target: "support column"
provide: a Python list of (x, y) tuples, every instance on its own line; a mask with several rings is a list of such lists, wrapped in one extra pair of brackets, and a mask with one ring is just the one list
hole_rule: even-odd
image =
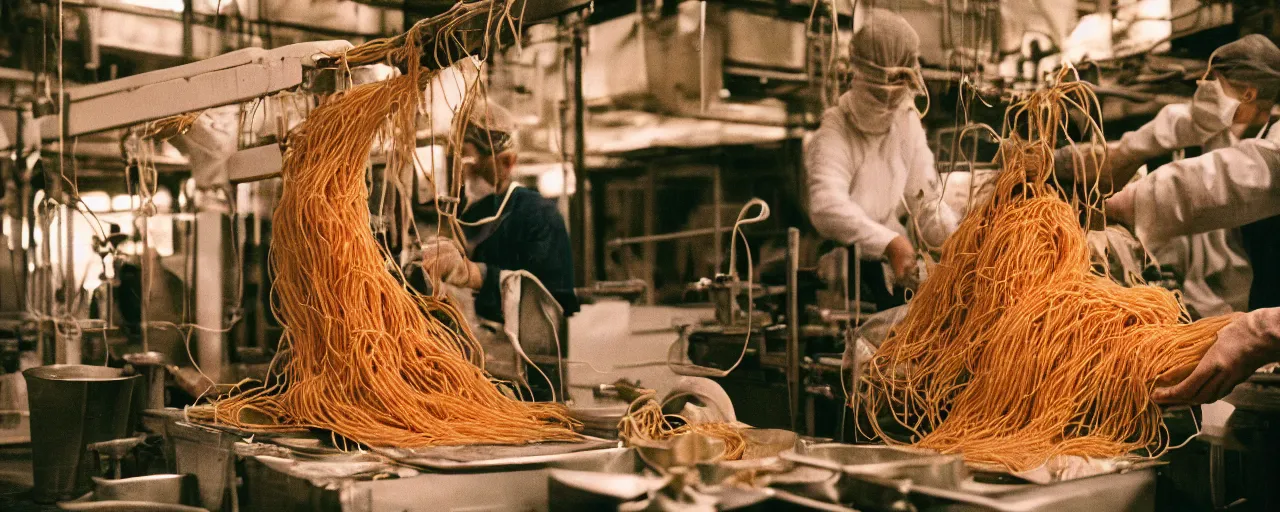
[(199, 211), (196, 217), (196, 237), (195, 320), (199, 328), (194, 335), (197, 341), (197, 361), (204, 374), (217, 382), (221, 382), (225, 349), (223, 326), (223, 228), (221, 211)]

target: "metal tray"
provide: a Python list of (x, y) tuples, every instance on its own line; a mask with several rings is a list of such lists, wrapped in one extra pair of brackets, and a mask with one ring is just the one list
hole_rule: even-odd
[(423, 469), (442, 472), (487, 471), (518, 468), (529, 466), (541, 466), (568, 458), (581, 452), (614, 449), (619, 449), (619, 441), (588, 437), (576, 442), (550, 442), (516, 446), (488, 445), (454, 446), (416, 448), (372, 448), (373, 452), (391, 459), (399, 463)]
[(783, 454), (783, 458), (805, 467), (825, 469), (828, 473), (814, 473), (806, 478), (776, 479), (772, 485), (810, 498), (875, 509), (896, 509), (906, 506), (922, 510), (1026, 512), (1041, 511), (1116, 512), (1154, 510), (1155, 467), (1161, 464), (1157, 462), (1132, 465), (1127, 472), (1105, 474), (1048, 484), (1036, 484), (1014, 478), (1005, 483), (978, 482), (959, 457), (885, 446), (826, 444)]
[(805, 447), (780, 454), (783, 459), (803, 465), (837, 471), (847, 474), (869, 476), (889, 480), (910, 480), (913, 484), (945, 489), (955, 489), (969, 477), (961, 456), (939, 454), (879, 445), (856, 445), (828, 443)]

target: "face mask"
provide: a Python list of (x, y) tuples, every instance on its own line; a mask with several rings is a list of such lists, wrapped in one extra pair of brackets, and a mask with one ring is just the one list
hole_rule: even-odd
[(478, 201), (496, 192), (496, 188), (491, 184), (475, 175), (470, 175), (465, 178), (464, 183), (464, 194), (467, 199), (469, 205), (474, 205)]
[(913, 100), (914, 92), (910, 87), (902, 85), (892, 86), (883, 86), (860, 83), (855, 83), (846, 94), (841, 97), (840, 105), (855, 126), (861, 131), (867, 133), (880, 134), (889, 131), (895, 114)]
[(1223, 89), (1220, 82), (1216, 80), (1200, 80), (1191, 104), (1192, 118), (1197, 130), (1207, 137), (1231, 128), (1237, 110), (1241, 103), (1227, 95)]

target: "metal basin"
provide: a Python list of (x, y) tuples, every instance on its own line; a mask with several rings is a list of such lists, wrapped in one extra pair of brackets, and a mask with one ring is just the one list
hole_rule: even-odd
[(199, 505), (199, 489), (194, 475), (163, 474), (113, 480), (94, 477), (95, 489), (93, 496), (94, 501), (128, 501), (149, 502), (165, 504)]
[(839, 471), (851, 475), (862, 475), (889, 480), (909, 480), (912, 484), (943, 489), (956, 489), (969, 477), (961, 456), (914, 451), (877, 445), (820, 444), (781, 454), (783, 458), (799, 464)]
[(776, 457), (782, 452), (797, 448), (798, 435), (794, 432), (778, 429), (746, 429), (741, 432), (748, 444), (742, 457), (743, 460), (759, 459)]
[(79, 496), (88, 491), (91, 476), (97, 469), (97, 457), (86, 450), (88, 444), (126, 437), (130, 432), (130, 421), (134, 388), (139, 376), (124, 376), (121, 370), (107, 367), (76, 365), (53, 365), (29, 369), (23, 372), (27, 382), (33, 456), (34, 500), (47, 503)]
[(719, 459), (725, 454), (726, 446), (723, 440), (695, 433), (677, 436), (662, 441), (642, 440), (633, 440), (632, 443), (639, 457), (646, 463), (652, 467), (659, 470), (673, 467), (690, 467), (702, 463), (709, 463)]
[(198, 507), (199, 503), (198, 487), (194, 476), (166, 474), (111, 480), (94, 477), (94, 491), (74, 501), (58, 503), (59, 509), (71, 511), (97, 511), (101, 512), (118, 511), (183, 512), (192, 512), (204, 510)]
[(549, 475), (548, 504), (550, 512), (597, 510), (615, 510), (624, 503), (639, 500), (667, 485), (669, 478), (650, 476), (552, 469)]

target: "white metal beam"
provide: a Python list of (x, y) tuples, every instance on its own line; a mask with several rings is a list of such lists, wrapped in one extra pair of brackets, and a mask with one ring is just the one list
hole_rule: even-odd
[(237, 151), (228, 159), (227, 164), (228, 180), (233, 184), (253, 182), (278, 177), (281, 172), (283, 160), (283, 152), (277, 143)]
[[(295, 44), (272, 50), (248, 48), (202, 61), (101, 83), (69, 89), (67, 95), (65, 136), (74, 137), (133, 125), (188, 112), (247, 101), (294, 87), (302, 83), (302, 68), (314, 65), (314, 57), (335, 54), (352, 46), (347, 41), (324, 41)], [(55, 116), (44, 128), (44, 140), (56, 139), (58, 134)]]

